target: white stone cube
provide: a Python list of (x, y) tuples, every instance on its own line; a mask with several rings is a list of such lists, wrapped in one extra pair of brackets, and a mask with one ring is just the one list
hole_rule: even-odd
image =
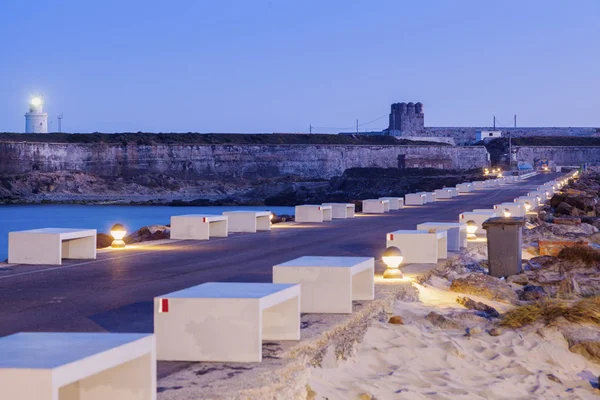
[(447, 258), (447, 232), (440, 230), (424, 231), (426, 230), (400, 230), (391, 232), (386, 235), (386, 247), (394, 246), (399, 248), (402, 252), (404, 257), (403, 264), (424, 263), (437, 263), (439, 259), (443, 259)]
[(366, 214), (371, 213), (384, 213), (390, 211), (390, 203), (388, 200), (372, 199), (362, 200), (362, 212)]
[(325, 203), (324, 206), (330, 206), (332, 210), (332, 219), (350, 219), (355, 218), (355, 204), (349, 203)]
[(18, 333), (0, 338), (0, 399), (8, 400), (156, 400), (156, 364), (155, 339), (153, 335), (143, 334), (105, 333), (36, 333)]
[(467, 240), (466, 223), (438, 222), (426, 222), (417, 225), (417, 230), (426, 231), (433, 229), (447, 232), (447, 249), (450, 251), (460, 251), (461, 248), (467, 248)]
[(13, 264), (56, 265), (62, 265), (62, 259), (96, 259), (96, 230), (90, 229), (48, 228), (9, 232), (8, 249), (8, 263)]
[(228, 232), (233, 233), (245, 232), (254, 233), (258, 231), (271, 231), (271, 213), (267, 211), (245, 211), (233, 211), (223, 212), (223, 215), (227, 217), (228, 228)]
[(181, 240), (208, 240), (212, 237), (228, 237), (228, 220), (226, 216), (220, 215), (191, 214), (187, 215), (171, 216), (171, 231), (170, 238)]
[(237, 362), (260, 362), (262, 358), (262, 340), (300, 340), (300, 286), (287, 284), (214, 282), (199, 285), (154, 298), (154, 331), (156, 338), (157, 356), (158, 360), (172, 361)]
[(389, 201), (390, 206), (390, 210), (393, 211), (401, 209), (404, 207), (404, 198), (400, 197), (382, 197), (378, 199), (381, 200), (385, 200)]
[(301, 312), (306, 313), (352, 313), (352, 300), (374, 300), (374, 259), (369, 257), (301, 257), (273, 267), (273, 283), (298, 283), (301, 287), (302, 299)]

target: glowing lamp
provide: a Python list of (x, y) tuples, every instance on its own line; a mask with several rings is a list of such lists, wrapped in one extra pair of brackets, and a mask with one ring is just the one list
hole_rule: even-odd
[(272, 222), (275, 217), (275, 214), (274, 213), (270, 213), (270, 221)]
[(399, 268), (403, 260), (403, 254), (399, 248), (394, 246), (386, 248), (383, 254), (382, 259), (385, 264), (386, 264), (387, 268), (383, 274), (383, 278), (388, 279), (402, 279), (403, 275)]
[(531, 204), (529, 202), (525, 202), (524, 207), (525, 207), (525, 211), (528, 212), (529, 212), (531, 208)]
[(42, 99), (39, 97), (33, 97), (30, 102), (31, 105), (36, 107), (41, 105), (42, 103)]
[(123, 239), (126, 235), (127, 232), (125, 226), (121, 224), (117, 223), (118, 224), (113, 225), (111, 229), (111, 235), (114, 239), (111, 245), (111, 247), (116, 248), (122, 248), (126, 246), (126, 245)]
[(509, 209), (507, 208), (506, 207), (503, 211), (503, 215), (506, 219), (507, 218), (511, 217), (511, 213)]
[(468, 220), (466, 224), (467, 235), (467, 239), (472, 239), (470, 240), (476, 239), (476, 234), (475, 234), (478, 228), (476, 222), (472, 220)]

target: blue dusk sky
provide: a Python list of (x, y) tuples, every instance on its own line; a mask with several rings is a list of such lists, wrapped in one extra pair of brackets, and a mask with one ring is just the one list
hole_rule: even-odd
[(385, 129), (391, 102), (424, 102), (425, 126), (488, 126), (496, 114), (500, 126), (510, 125), (516, 112), (520, 126), (600, 126), (600, 0), (404, 0), (213, 0), (207, 1), (67, 0), (0, 0), (0, 131), (23, 131), (29, 96), (43, 94), (51, 130), (56, 130), (56, 115), (64, 112), (63, 130), (70, 132), (108, 132), (131, 131), (174, 132), (307, 132), (311, 123), (319, 132), (353, 130), (358, 118), (363, 130)]

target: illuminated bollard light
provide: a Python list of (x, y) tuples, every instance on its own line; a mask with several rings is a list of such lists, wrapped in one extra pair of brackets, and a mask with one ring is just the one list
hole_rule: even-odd
[(467, 238), (469, 240), (475, 240), (476, 238), (476, 234), (478, 227), (475, 221), (471, 220), (470, 220), (466, 222)]
[(119, 223), (112, 225), (111, 231), (111, 235), (114, 239), (111, 245), (112, 248), (122, 248), (126, 247), (124, 240), (123, 240), (127, 233), (125, 226)]
[(385, 264), (386, 264), (387, 268), (383, 274), (383, 278), (388, 279), (400, 279), (404, 277), (400, 269), (400, 266), (402, 262), (404, 257), (402, 252), (399, 248), (394, 246), (389, 246), (384, 252), (382, 259)]

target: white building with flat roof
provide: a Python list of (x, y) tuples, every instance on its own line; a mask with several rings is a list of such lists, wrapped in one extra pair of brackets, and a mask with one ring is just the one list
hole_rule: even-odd
[(500, 138), (502, 137), (502, 131), (490, 130), (481, 130), (483, 131), (478, 131), (476, 135), (476, 141), (491, 140), (491, 139)]

